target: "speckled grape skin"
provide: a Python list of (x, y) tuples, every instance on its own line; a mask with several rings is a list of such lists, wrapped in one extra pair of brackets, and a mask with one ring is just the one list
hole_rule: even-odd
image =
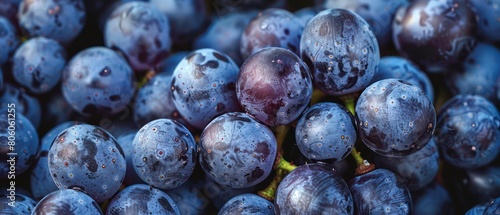
[[(10, 164), (8, 160), (15, 156), (15, 172), (16, 176), (19, 175), (29, 169), (36, 160), (35, 156), (39, 147), (39, 139), (37, 131), (30, 121), (25, 117), (13, 106), (0, 108), (0, 179), (7, 179), (9, 174)], [(15, 138), (14, 141), (14, 151), (10, 151), (9, 138), (13, 133)], [(15, 155), (10, 155), (7, 153), (18, 153)], [(9, 123), (9, 118), (13, 119)], [(15, 126), (13, 127), (9, 128), (9, 126)]]
[(256, 121), (246, 114), (238, 112), (224, 114), (216, 118), (207, 125), (200, 136), (199, 151), (199, 161), (201, 166), (205, 173), (217, 183), (234, 188), (247, 188), (258, 184), (264, 180), (270, 173), (273, 167), (277, 151), (277, 144), (276, 139), (272, 131), (266, 126)]
[(392, 36), (394, 44), (399, 53), (424, 67), (425, 72), (437, 73), (442, 72), (454, 64), (461, 62), (476, 44), (476, 25), (475, 14), (466, 3), (466, 0), (420, 0), (416, 1), (412, 1), (409, 5), (399, 8), (395, 15), (392, 27)]
[(393, 18), (398, 8), (408, 4), (410, 0), (315, 0), (315, 5), (317, 10), (320, 11), (333, 8), (340, 8), (350, 10), (361, 16), (371, 27), (375, 35), (380, 46), (388, 45), (391, 40), (391, 31)]
[(387, 169), (392, 171), (401, 177), (403, 182), (407, 185), (410, 190), (417, 190), (423, 188), (434, 180), (438, 173), (439, 167), (439, 158), (438, 147), (432, 137), (429, 142), (420, 150), (410, 155), (399, 157), (388, 157), (377, 155), (373, 158), (375, 166)]
[(126, 161), (122, 150), (114, 137), (105, 130), (97, 126), (86, 124), (72, 126), (66, 129), (57, 136), (50, 148), (48, 155), (49, 169), (53, 179), (59, 189), (64, 189), (74, 187), (84, 190), (87, 194), (100, 203), (112, 197), (119, 189), (123, 181), (126, 171)]
[(83, 192), (77, 190), (69, 189), (65, 189), (61, 190), (55, 191), (46, 196), (41, 200), (37, 204), (34, 209), (32, 215), (59, 214), (74, 214), (97, 215), (102, 215), (104, 214), (99, 206), (95, 200), (88, 195)]
[(40, 147), (37, 154), (37, 161), (30, 173), (30, 182), (31, 192), (33, 195), (34, 199), (38, 201), (46, 195), (58, 189), (53, 179), (49, 170), (48, 159), (48, 152), (56, 136), (67, 128), (78, 124), (82, 124), (82, 122), (74, 121), (70, 121), (68, 122), (61, 123), (54, 127), (43, 136), (41, 140)]
[(277, 189), (274, 203), (276, 214), (353, 214), (354, 210), (353, 198), (346, 183), (336, 171), (326, 165), (317, 163), (318, 164), (306, 164), (298, 167), (283, 178)]
[(397, 181), (397, 176), (391, 171), (384, 169), (376, 169), (372, 171), (362, 175), (357, 176), (349, 182), (349, 188), (352, 194), (354, 204), (355, 214), (397, 214), (401, 215), (406, 214), (411, 214), (413, 206), (412, 204), (411, 195), (406, 185), (401, 182)]
[(133, 148), (132, 161), (136, 172), (143, 181), (155, 187), (162, 189), (171, 189), (179, 186), (185, 182), (191, 175), (196, 164), (197, 150), (197, 146), (193, 136), (190, 131), (179, 122), (169, 119), (158, 119), (148, 123), (141, 128), (136, 135), (133, 141)]
[(252, 193), (244, 193), (246, 194), (241, 194), (232, 198), (227, 202), (225, 203), (223, 207), (219, 210), (218, 215), (231, 215), (235, 214), (248, 215), (254, 214), (269, 215), (275, 215), (274, 205), (273, 203), (262, 197)]
[(211, 48), (226, 54), (238, 65), (242, 64), (244, 60), (240, 53), (240, 46), (241, 36), (245, 28), (252, 19), (259, 12), (255, 10), (246, 10), (242, 11), (237, 11), (226, 14), (223, 16), (214, 16), (211, 24), (207, 27), (206, 31), (202, 34), (194, 41), (193, 46), (194, 49)]
[(170, 25), (168, 21), (168, 17), (161, 13), (159, 9), (148, 2), (134, 1), (130, 1), (122, 4), (115, 9), (109, 16), (106, 21), (104, 32), (104, 40), (106, 47), (108, 47), (119, 50), (125, 55), (133, 69), (137, 72), (143, 71), (157, 67), (166, 58), (170, 51), (172, 44), (170, 36)]
[(468, 95), (460, 94), (451, 98), (442, 106), (438, 116), (435, 135), (436, 141), (442, 152), (442, 156), (444, 160), (453, 165), (460, 168), (471, 169), (486, 165), (495, 159), (500, 152), (500, 117), (499, 112), (495, 106), (485, 98), (478, 95)]
[(118, 143), (122, 149), (124, 153), (124, 156), (126, 160), (127, 166), (125, 177), (123, 182), (125, 185), (129, 185), (143, 183), (143, 182), (140, 177), (139, 177), (135, 171), (133, 163), (133, 140), (138, 131), (139, 130), (131, 130), (131, 131), (123, 133), (116, 138)]
[(318, 13), (315, 17), (313, 17), (305, 27), (300, 44), (301, 58), (307, 63), (311, 70), (315, 86), (326, 93), (333, 96), (339, 96), (361, 91), (369, 84), (378, 67), (380, 56), (377, 40), (368, 23), (358, 15), (350, 11), (343, 9), (329, 9)]
[(9, 20), (4, 17), (3, 18), (0, 14), (0, 47), (2, 47), (0, 50), (0, 65), (2, 65), (7, 62), (10, 57), (11, 53), (13, 53), (16, 49), (19, 44), (19, 41), (16, 34), (16, 30)]
[(63, 69), (66, 64), (66, 50), (57, 41), (41, 37), (37, 37), (25, 41), (16, 51), (12, 59), (13, 65), (13, 77), (19, 84), (27, 88), (31, 93), (40, 94), (46, 93), (55, 87), (59, 82), (61, 78)]
[[(428, 98), (432, 103), (434, 100), (434, 89), (432, 84), (429, 78), (426, 73), (421, 70), (418, 66), (411, 61), (405, 58), (397, 56), (385, 56), (380, 59), (379, 70), (375, 74), (370, 83), (375, 83), (375, 82), (383, 79), (387, 79), (391, 78), (400, 79), (419, 87), (423, 90)], [(448, 81), (448, 78), (444, 79)]]
[(299, 56), (300, 39), (304, 27), (299, 19), (292, 13), (283, 9), (271, 8), (260, 12), (257, 16), (252, 19), (245, 28), (241, 36), (240, 45), (240, 52), (243, 59), (245, 59), (266, 47), (279, 47), (288, 49)]
[(478, 18), (477, 22), (478, 31), (478, 35), (483, 39), (487, 41), (500, 41), (500, 23), (498, 20), (500, 17), (500, 0), (470, 0), (468, 3), (476, 14)]
[(32, 123), (35, 128), (38, 128), (40, 124), (42, 111), (40, 103), (37, 97), (31, 95), (21, 88), (9, 83), (5, 83), (5, 90), (4, 94), (0, 98), (0, 108), (6, 108), (10, 103), (14, 103), (16, 107), (16, 113), (20, 113), (28, 119)]
[(492, 214), (499, 214), (500, 212), (500, 197), (498, 197), (494, 199), (489, 201), (486, 205), (485, 209), (483, 214), (485, 215)]
[(15, 200), (14, 207), (11, 206), (12, 202), (11, 201), (10, 196), (4, 195), (0, 196), (0, 214), (4, 214), (7, 215), (11, 214), (14, 215), (31, 214), (33, 210), (37, 203), (36, 201), (26, 196), (19, 194), (15, 193)]
[(163, 191), (144, 184), (135, 184), (128, 186), (122, 190), (112, 199), (107, 207), (106, 214), (110, 215), (131, 214), (146, 215), (144, 214), (172, 215), (170, 214), (180, 215), (180, 212), (177, 206), (170, 196)]
[(357, 136), (354, 118), (350, 112), (344, 107), (336, 103), (328, 102), (323, 102), (321, 103), (317, 103), (308, 109), (302, 116), (297, 123), (295, 134), (296, 142), (299, 149), (303, 155), (312, 160), (326, 160), (334, 162), (342, 160), (348, 156), (357, 139)]
[(450, 92), (454, 95), (461, 94), (471, 94), (480, 95), (495, 103), (500, 103), (500, 64), (497, 62), (500, 57), (500, 49), (491, 44), (479, 42), (462, 63), (458, 66), (446, 74), (446, 78), (444, 79)]
[(76, 111), (85, 116), (98, 115), (102, 115), (107, 116), (115, 114), (126, 108), (133, 96), (135, 80), (133, 71), (128, 64), (125, 59), (110, 49), (103, 47), (91, 47), (78, 52), (68, 63), (63, 72), (62, 85), (62, 91), (65, 98), (68, 102)]
[(287, 125), (299, 118), (308, 105), (311, 99), (313, 87), (310, 72), (306, 64), (296, 55), (287, 49), (275, 47), (270, 47), (260, 51), (248, 58), (240, 68), (240, 72), (236, 86), (236, 93), (239, 101), (245, 111), (264, 124), (272, 126), (279, 125)]
[(436, 112), (432, 104), (420, 88), (398, 79), (385, 79), (374, 83), (366, 88), (361, 94), (357, 101), (355, 109), (358, 126), (358, 133), (361, 139), (366, 146), (378, 154), (391, 157), (394, 156), (405, 156), (416, 152), (425, 146), (432, 137), (435, 129), (436, 121)]
[(241, 111), (241, 107), (238, 102), (236, 95), (235, 87), (238, 76), (239, 70), (238, 66), (226, 55), (213, 49), (200, 49), (192, 52), (185, 57), (177, 66), (172, 76), (171, 87), (174, 105), (189, 124), (199, 129), (203, 129), (207, 124), (217, 116), (227, 112)]
[(57, 41), (64, 45), (69, 45), (80, 33), (83, 28), (86, 21), (86, 15), (85, 6), (82, 0), (23, 0), (19, 6), (18, 14), (19, 24), (25, 35), (29, 37), (36, 37), (40, 36), (56, 40)]

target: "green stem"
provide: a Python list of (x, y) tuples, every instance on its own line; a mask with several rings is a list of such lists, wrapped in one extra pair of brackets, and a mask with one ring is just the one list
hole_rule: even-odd
[(136, 86), (138, 90), (139, 89), (142, 88), (144, 85), (156, 75), (156, 72), (154, 70), (150, 70), (145, 74), (144, 75), (139, 81)]
[(354, 94), (356, 95), (347, 95), (340, 98), (343, 102), (345, 107), (350, 111), (353, 116), (355, 116), (355, 101), (357, 97), (358, 94)]
[(289, 172), (290, 172), (297, 168), (297, 166), (293, 164), (292, 164), (284, 159), (281, 155), (280, 157), (276, 168), (279, 169)]
[(275, 176), (271, 182), (265, 189), (258, 192), (258, 195), (270, 201), (274, 201), (274, 197), (279, 184), (284, 176), (285, 175), (285, 171), (281, 169), (277, 169), (276, 171), (276, 175)]
[(363, 159), (360, 152), (359, 153), (355, 147), (353, 147), (351, 151), (351, 155), (352, 155), (357, 165), (356, 170), (356, 175), (359, 175), (364, 174), (373, 170), (374, 168), (375, 170), (375, 165), (370, 163), (365, 159)]
[(322, 91), (318, 89), (314, 89), (313, 92), (312, 97), (310, 102), (311, 106), (317, 103), (327, 95)]

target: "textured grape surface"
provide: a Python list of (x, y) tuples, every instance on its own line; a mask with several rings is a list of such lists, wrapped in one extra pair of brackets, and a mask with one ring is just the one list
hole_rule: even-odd
[(343, 9), (328, 9), (320, 12), (307, 23), (302, 35), (300, 45), (301, 58), (307, 63), (311, 70), (315, 86), (330, 95), (337, 96), (344, 95), (360, 91), (367, 87), (378, 67), (380, 57), (378, 44), (376, 38), (367, 22), (358, 15), (350, 11)]
[(126, 185), (130, 185), (143, 183), (142, 179), (138, 176), (134, 168), (133, 161), (133, 152), (134, 150), (133, 145), (133, 141), (138, 131), (139, 130), (132, 130), (119, 135), (116, 139), (117, 141), (124, 153), (124, 156), (127, 164), (126, 169), (126, 173), (123, 182)]
[(40, 101), (39, 102), (38, 98), (28, 93), (20, 87), (11, 83), (6, 83), (4, 87), (4, 92), (2, 96), (1, 94), (0, 101), (0, 108), (7, 108), (9, 104), (15, 104), (15, 109), (16, 114), (19, 113), (26, 117), (32, 124), (36, 128), (40, 127), (41, 117), (41, 113), (42, 113)]
[(33, 215), (54, 214), (77, 214), (96, 215), (100, 215), (104, 214), (99, 206), (95, 200), (83, 192), (81, 191), (70, 189), (64, 189), (55, 191), (47, 195), (37, 203), (32, 213)]
[[(17, 35), (17, 32), (15, 28), (12, 24), (7, 18), (3, 17), (0, 15), (0, 47), (2, 47), (2, 49), (0, 49), (0, 65), (2, 65), (7, 62), (9, 58), (11, 53), (13, 53), (16, 49), (20, 42), (16, 35)], [(3, 6), (4, 2), (2, 2)]]
[(126, 187), (114, 196), (109, 203), (106, 213), (110, 215), (129, 214), (147, 214), (170, 215), (179, 215), (180, 213), (174, 201), (170, 197), (170, 196), (160, 189), (152, 188), (150, 186), (143, 184), (135, 184)]
[(15, 199), (14, 205), (10, 200), (10, 196), (6, 195), (4, 195), (0, 196), (0, 214), (4, 214), (6, 215), (13, 214), (11, 215), (22, 214), (32, 214), (33, 210), (35, 207), (37, 203), (36, 201), (26, 196), (19, 194), (16, 193), (16, 195), (14, 195)]
[(500, 22), (497, 21), (500, 16), (500, 0), (472, 0), (468, 2), (470, 6), (476, 14), (478, 23), (477, 24), (478, 31), (478, 35), (483, 39), (487, 41), (500, 41)]
[(274, 215), (275, 213), (274, 207), (273, 203), (267, 200), (262, 197), (252, 193), (245, 193), (247, 194), (242, 194), (234, 197), (225, 203), (223, 207), (219, 210), (218, 215), (246, 214), (254, 214), (256, 213), (264, 215)]

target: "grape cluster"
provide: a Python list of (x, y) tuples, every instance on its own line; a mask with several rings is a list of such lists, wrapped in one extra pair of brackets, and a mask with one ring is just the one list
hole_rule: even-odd
[(266, 0), (0, 0), (0, 214), (344, 214), (482, 214), (500, 214), (500, 54), (500, 0), (316, 0), (312, 1)]

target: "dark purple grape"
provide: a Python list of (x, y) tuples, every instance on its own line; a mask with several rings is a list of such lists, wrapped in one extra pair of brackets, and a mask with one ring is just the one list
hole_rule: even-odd
[[(170, 55), (166, 58), (158, 69), (157, 71), (160, 73), (165, 73), (171, 75), (172, 75), (174, 71), (177, 66), (182, 60), (185, 57), (191, 52), (188, 51), (179, 51), (181, 52), (176, 52)], [(170, 84), (170, 81), (167, 83)]]
[(346, 183), (336, 171), (323, 164), (306, 164), (298, 167), (283, 178), (277, 189), (274, 203), (277, 214), (354, 214), (354, 208), (353, 199)]
[(445, 80), (449, 90), (455, 95), (460, 94), (471, 94), (480, 95), (495, 103), (500, 103), (500, 64), (497, 62), (500, 57), (500, 49), (491, 44), (479, 42), (463, 62), (461, 62), (458, 66), (447, 73)]
[(143, 71), (157, 67), (171, 51), (172, 42), (170, 36), (171, 27), (168, 21), (168, 17), (161, 13), (159, 9), (148, 2), (132, 1), (120, 5), (107, 17), (104, 33), (104, 40), (106, 47), (119, 50), (125, 55), (133, 69), (137, 72)]
[(169, 119), (158, 119), (148, 123), (141, 128), (135, 136), (133, 143), (133, 149), (132, 160), (134, 168), (138, 176), (145, 182), (155, 187), (162, 189), (171, 189), (179, 186), (185, 182), (191, 175), (196, 164), (197, 152), (197, 145), (190, 131), (179, 122)]
[(59, 87), (59, 90), (54, 90), (48, 93), (47, 97), (43, 97), (43, 101), (41, 105), (42, 111), (42, 116), (41, 123), (44, 127), (41, 127), (42, 131), (47, 131), (53, 127), (54, 127), (61, 123), (68, 121), (79, 120), (83, 120), (85, 117), (79, 115), (71, 106), (66, 100), (63, 95)]
[(412, 190), (411, 194), (413, 205), (413, 214), (418, 215), (452, 215), (456, 214), (454, 210), (454, 206), (450, 195), (448, 191), (441, 185), (435, 182), (430, 184), (419, 190), (413, 191)]
[(274, 47), (264, 49), (249, 57), (240, 68), (240, 72), (236, 86), (236, 92), (239, 102), (250, 115), (267, 125), (287, 125), (299, 118), (308, 105), (312, 95), (313, 86), (309, 70), (306, 64), (296, 55), (287, 49)]
[(85, 193), (81, 191), (72, 189), (64, 189), (55, 191), (49, 194), (39, 201), (33, 210), (32, 215), (60, 214), (74, 214), (97, 215), (102, 215), (104, 214), (99, 206), (95, 200)]
[(416, 152), (425, 146), (431, 139), (435, 129), (436, 121), (436, 113), (434, 107), (425, 94), (420, 88), (402, 80), (396, 79), (384, 79), (374, 83), (366, 88), (361, 94), (356, 104), (355, 111), (358, 124), (358, 133), (361, 139), (366, 146), (378, 154), (391, 157), (396, 156), (405, 156)]
[(330, 9), (319, 12), (316, 16), (311, 19), (305, 27), (300, 43), (301, 57), (309, 66), (312, 72), (315, 86), (329, 95), (339, 96), (361, 91), (368, 86), (374, 74), (377, 70), (380, 57), (377, 40), (370, 26), (365, 20), (355, 13), (344, 9)]
[(302, 116), (297, 123), (295, 134), (295, 138), (299, 149), (306, 158), (313, 160), (319, 160), (338, 161), (342, 160), (348, 156), (357, 139), (356, 124), (353, 116), (346, 108), (336, 103), (326, 102), (317, 103), (308, 109)]
[(116, 194), (109, 203), (106, 210), (106, 214), (110, 215), (131, 214), (144, 214), (167, 215), (180, 215), (180, 212), (177, 206), (170, 196), (163, 191), (144, 184), (134, 184), (127, 187)]
[(216, 183), (212, 182), (209, 186), (203, 179), (198, 177), (194, 172), (190, 179), (178, 187), (171, 189), (165, 191), (172, 199), (176, 204), (181, 214), (190, 214), (203, 215), (208, 214), (208, 208), (210, 201), (207, 197), (214, 197), (217, 195), (209, 191), (208, 187)]
[(32, 124), (19, 110), (17, 103), (9, 103), (0, 109), (0, 179), (8, 179), (12, 180), (20, 174), (28, 170), (36, 160), (35, 156), (39, 147), (39, 139), (38, 134), (35, 128)]
[(14, 79), (21, 85), (27, 88), (31, 93), (38, 94), (46, 93), (53, 89), (61, 80), (62, 72), (66, 64), (66, 50), (57, 41), (41, 37), (37, 37), (25, 41), (16, 51), (12, 59), (13, 66), (12, 70)]
[(128, 186), (129, 185), (138, 184), (143, 182), (139, 176), (137, 174), (134, 168), (133, 161), (133, 140), (138, 131), (139, 130), (131, 130), (131, 131), (124, 133), (116, 138), (117, 141), (124, 153), (124, 156), (127, 164), (125, 177), (123, 181), (123, 184)]
[(476, 42), (476, 25), (475, 14), (467, 4), (465, 0), (414, 0), (408, 5), (400, 8), (396, 13), (393, 23), (392, 30), (392, 37), (396, 48), (402, 55), (423, 66), (426, 72), (442, 72), (454, 64), (461, 62), (472, 49)]
[(438, 173), (439, 169), (439, 157), (438, 148), (433, 138), (431, 138), (429, 142), (420, 150), (410, 155), (398, 157), (387, 157), (379, 155), (374, 156), (375, 166), (387, 169), (392, 171), (402, 178), (402, 181), (407, 185), (410, 190), (415, 190), (423, 188), (434, 180)]
[(0, 98), (0, 108), (7, 108), (9, 104), (14, 104), (16, 113), (19, 113), (26, 117), (32, 124), (35, 128), (39, 127), (41, 119), (41, 108), (39, 100), (35, 97), (29, 94), (23, 89), (17, 86), (11, 84), (6, 82), (5, 86), (5, 90), (4, 94)]
[(487, 41), (500, 41), (500, 22), (497, 20), (500, 16), (500, 0), (471, 0), (467, 2), (475, 12), (477, 16), (477, 21), (478, 35), (483, 39)]
[(422, 89), (431, 102), (435, 101), (434, 100), (434, 89), (432, 84), (429, 78), (426, 73), (419, 69), (414, 63), (407, 59), (402, 57), (396, 56), (385, 56), (380, 59), (379, 70), (375, 74), (371, 81), (371, 83), (384, 79), (394, 78), (403, 80), (408, 82)]
[(224, 114), (216, 118), (207, 125), (200, 136), (199, 151), (199, 161), (201, 166), (205, 173), (217, 183), (235, 188), (247, 188), (258, 184), (268, 177), (272, 169), (277, 153), (277, 143), (274, 135), (268, 127), (256, 121), (245, 113), (234, 112)]
[[(33, 210), (35, 207), (37, 203), (36, 201), (26, 196), (19, 194), (16, 193), (15, 195), (1, 195), (0, 198), (0, 214), (11, 215), (9, 214), (15, 215), (32, 214)], [(12, 197), (16, 199), (11, 199)], [(14, 200), (16, 201), (11, 201)]]
[(489, 164), (500, 154), (500, 115), (496, 107), (489, 101), (483, 97), (478, 95), (464, 95), (460, 94), (451, 98), (442, 106), (438, 115), (435, 138), (437, 145), (440, 147), (443, 159), (452, 165), (461, 168), (472, 169)]
[(65, 98), (68, 102), (76, 111), (85, 116), (98, 115), (108, 116), (118, 113), (127, 107), (133, 96), (134, 92), (134, 73), (124, 58), (112, 50), (104, 47), (91, 47), (78, 52), (68, 63), (63, 72), (62, 87), (62, 91)]
[(377, 169), (362, 175), (357, 176), (349, 182), (349, 186), (354, 203), (354, 214), (397, 214), (401, 215), (406, 214), (411, 214), (413, 208), (412, 203), (411, 195), (405, 184), (397, 180), (397, 175), (387, 169)]
[(119, 189), (123, 181), (126, 170), (126, 161), (122, 150), (116, 141), (114, 137), (105, 130), (99, 127), (87, 124), (80, 124), (71, 126), (60, 133), (55, 139), (48, 152), (49, 169), (56, 186), (60, 189), (64, 189), (76, 187), (84, 191), (90, 196), (98, 202), (102, 202), (113, 196)]
[(198, 37), (194, 42), (193, 47), (195, 49), (210, 48), (226, 54), (238, 65), (242, 64), (244, 60), (241, 56), (240, 51), (240, 46), (241, 36), (248, 23), (257, 15), (258, 11), (254, 10), (250, 10), (248, 11), (237, 11), (226, 14), (223, 16), (215, 16), (205, 32)]
[(242, 59), (245, 59), (266, 47), (279, 47), (288, 49), (297, 55), (299, 55), (300, 38), (304, 27), (296, 16), (287, 10), (275, 8), (271, 8), (260, 12), (250, 22), (246, 27), (241, 36), (240, 47)]
[(387, 45), (391, 40), (391, 31), (393, 18), (398, 8), (408, 4), (410, 0), (314, 0), (317, 11), (320, 11), (333, 8), (338, 8), (350, 10), (361, 16), (371, 27), (375, 35), (380, 46)]
[(303, 26), (305, 27), (310, 20), (317, 14), (317, 11), (312, 7), (305, 7), (294, 12), (294, 15), (298, 18), (302, 25)]
[(264, 198), (252, 193), (244, 193), (246, 194), (241, 194), (232, 198), (227, 202), (225, 203), (223, 207), (219, 210), (218, 215), (231, 215), (235, 214), (248, 215), (254, 214), (269, 215), (275, 215), (275, 209), (273, 203)]
[[(12, 24), (7, 18), (1, 16), (1, 13), (0, 16), (0, 47), (2, 47), (0, 50), (0, 66), (7, 62), (10, 57), (10, 56), (16, 49), (20, 42), (16, 34), (17, 33), (16, 29)], [(7, 4), (3, 2), (1, 3), (0, 4), (0, 13), (2, 5)]]
[(239, 71), (238, 67), (227, 55), (212, 49), (200, 49), (192, 52), (185, 57), (177, 66), (172, 76), (171, 87), (173, 99), (173, 103), (179, 112), (189, 124), (199, 129), (203, 129), (207, 124), (217, 116), (227, 112), (241, 111), (241, 107), (238, 102), (236, 95), (235, 87)]
[(4, 17), (8, 19), (14, 26), (18, 26), (18, 21), (17, 12), (18, 14), (19, 4), (23, 1), (21, 0), (1, 0), (0, 9), (0, 17)]
[(83, 28), (86, 21), (86, 13), (85, 6), (82, 0), (23, 0), (19, 6), (18, 14), (19, 24), (25, 35), (29, 37), (44, 37), (56, 40), (57, 41), (64, 45), (68, 45), (72, 43), (75, 38), (79, 35)]

